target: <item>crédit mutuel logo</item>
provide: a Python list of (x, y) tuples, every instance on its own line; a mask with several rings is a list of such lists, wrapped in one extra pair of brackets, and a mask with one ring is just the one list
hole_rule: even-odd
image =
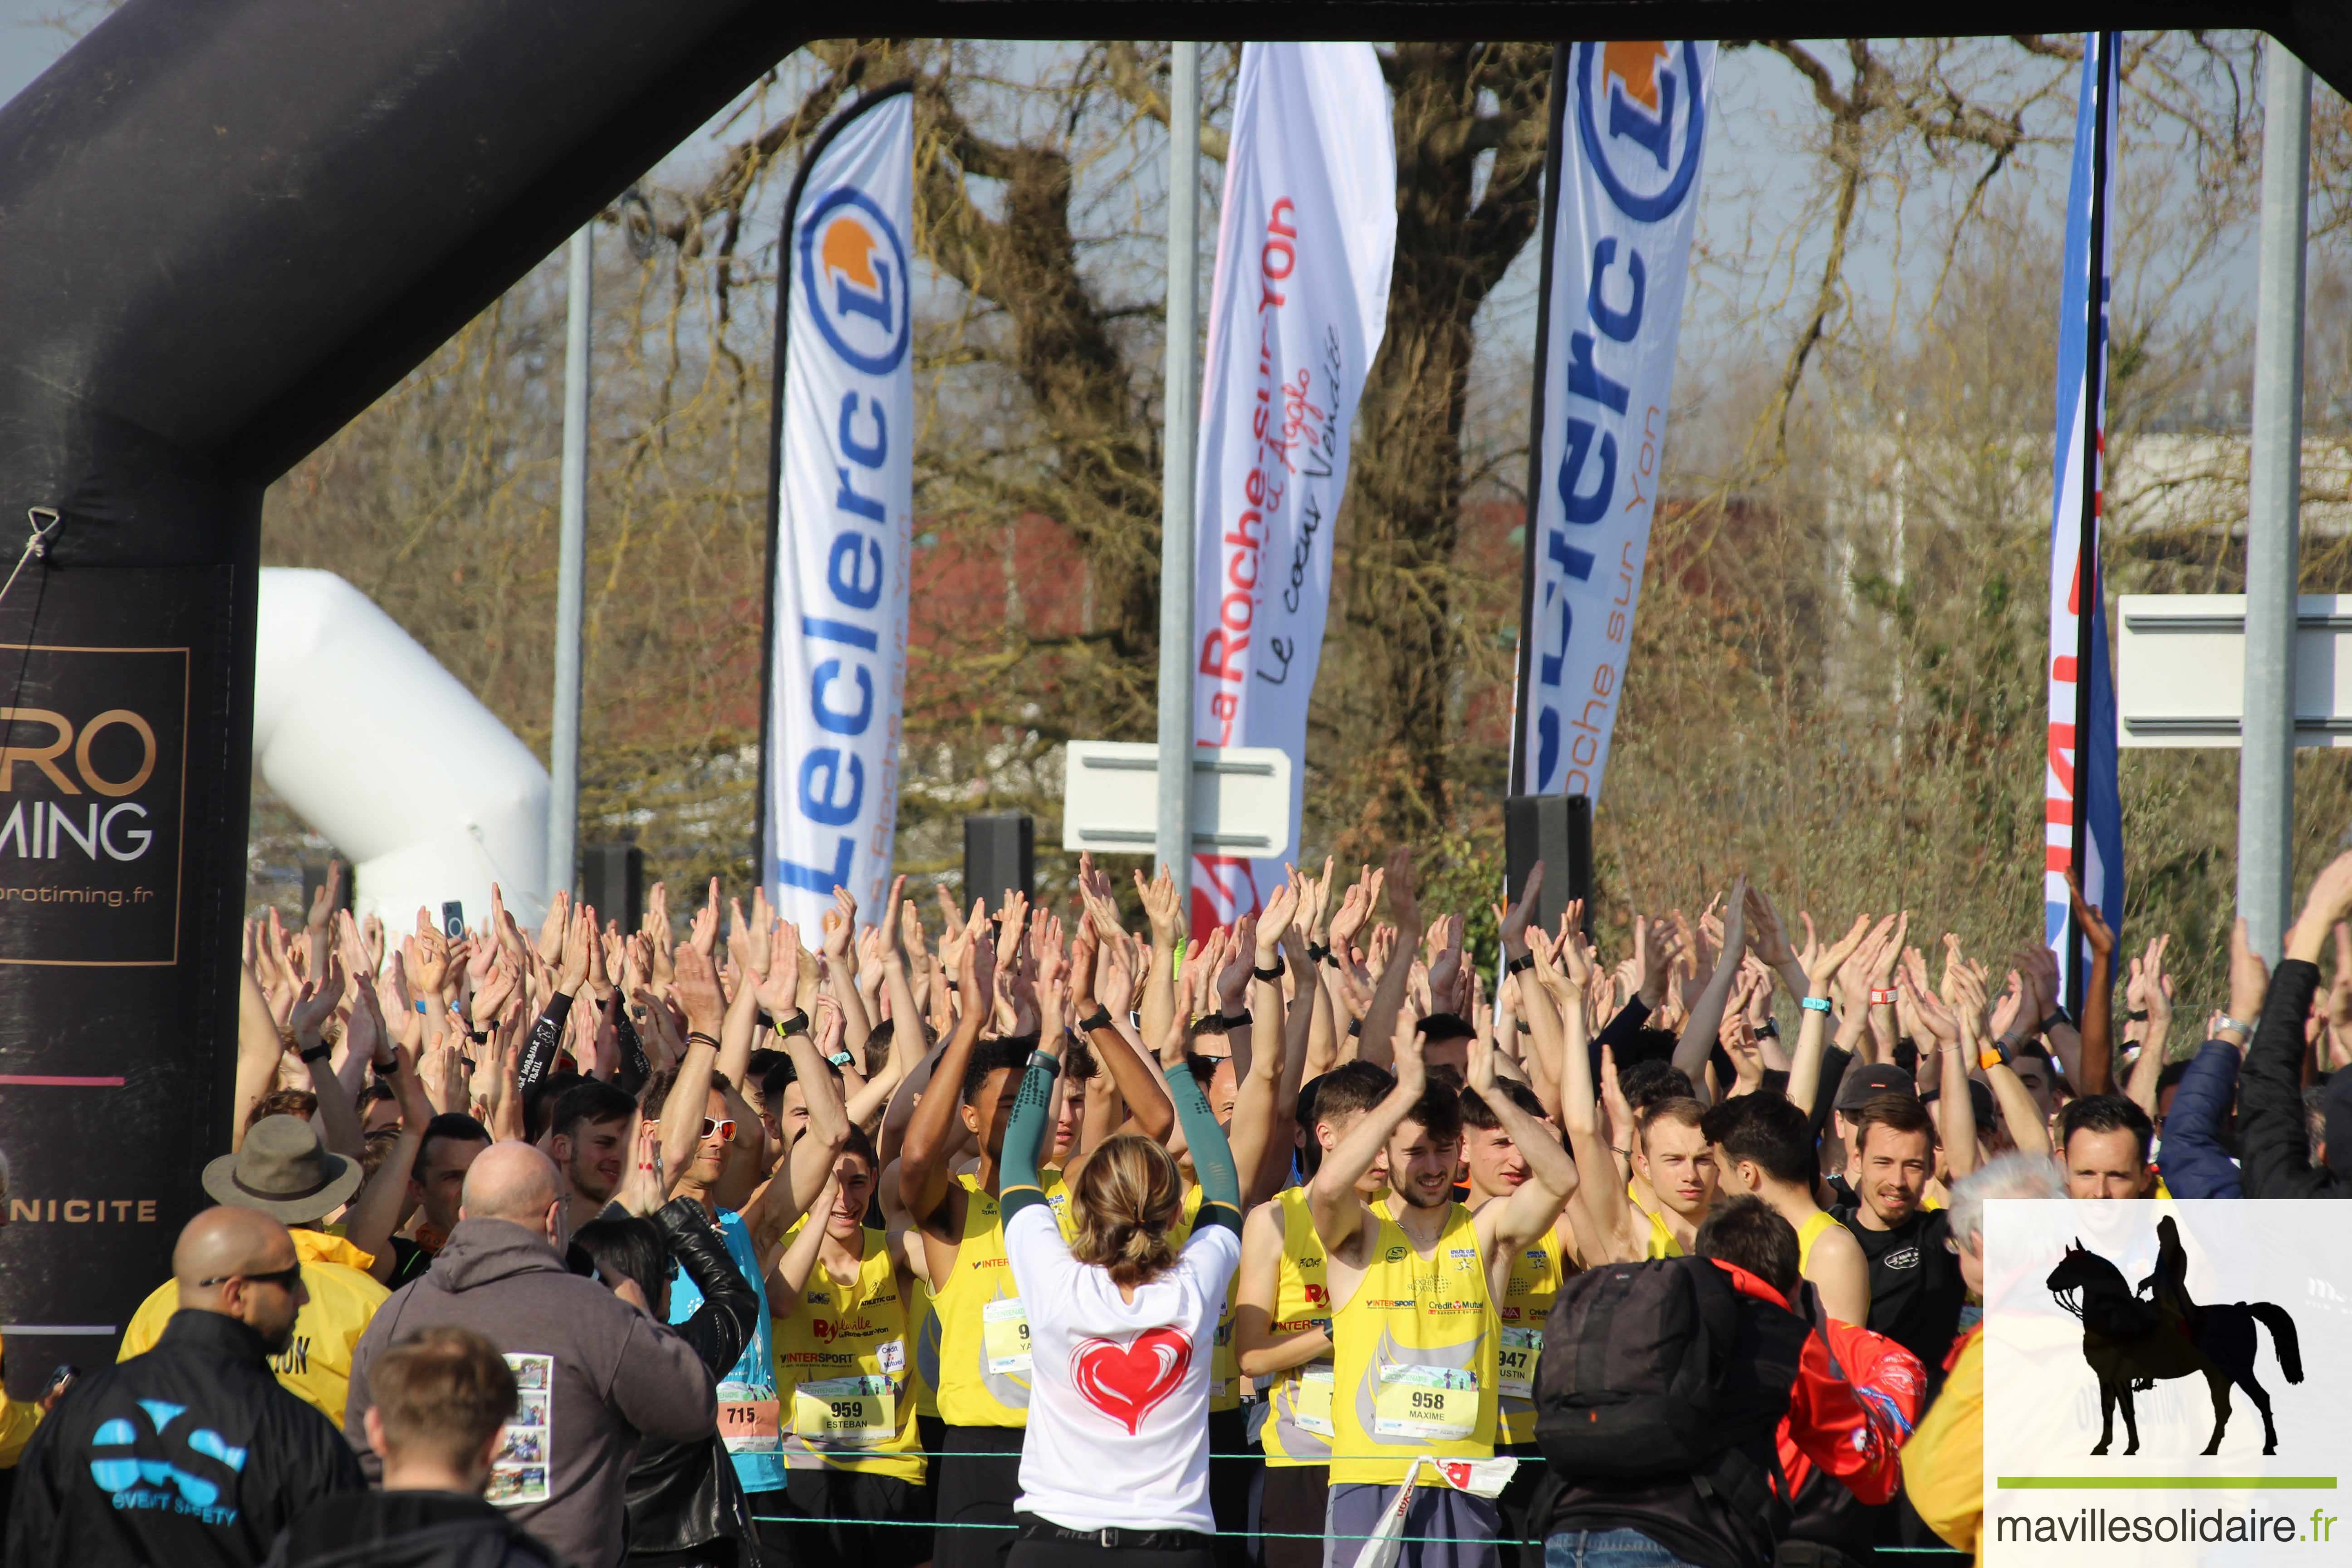
[(2352, 1479), (2352, 1429), (2342, 1418), (2352, 1372), (2352, 1215), (2323, 1203), (1995, 1201), (1986, 1207), (1983, 1293), (1984, 1545), (1988, 1563), (2340, 1562), (2352, 1533), (2339, 1492)]
[(1654, 223), (1671, 215), (1690, 194), (1699, 164), (1706, 112), (1696, 44), (1685, 40), (1678, 47), (1657, 39), (1579, 45), (1574, 61), (1577, 130), (1584, 152), (1600, 183), (1621, 211), (1638, 222)]
[(908, 350), (910, 329), (908, 258), (903, 240), (877, 203), (857, 188), (845, 185), (828, 193), (812, 206), (799, 235), (799, 281), (821, 335), (846, 363), (870, 375), (886, 375), (896, 369)]

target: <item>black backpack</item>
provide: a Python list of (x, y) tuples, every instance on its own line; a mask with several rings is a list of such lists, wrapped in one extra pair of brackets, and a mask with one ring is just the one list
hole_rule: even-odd
[(1764, 1559), (1788, 1525), (1789, 1510), (1774, 1444), (1807, 1331), (1801, 1319), (1744, 1300), (1726, 1272), (1706, 1258), (1685, 1258), (1601, 1266), (1565, 1282), (1549, 1316), (1535, 1382), (1538, 1444), (1564, 1485), (1604, 1488), (1687, 1480), (1728, 1514), (1720, 1523), (1754, 1542), (1761, 1530)]

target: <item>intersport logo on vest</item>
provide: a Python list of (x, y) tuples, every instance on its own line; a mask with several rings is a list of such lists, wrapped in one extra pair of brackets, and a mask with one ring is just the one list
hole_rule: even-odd
[(1547, 244), (1528, 608), (1514, 787), (1522, 793), (1600, 795), (1659, 482), (1683, 292), (1706, 141), (1713, 43), (1637, 40), (1575, 46), (1555, 84), (1551, 228)]

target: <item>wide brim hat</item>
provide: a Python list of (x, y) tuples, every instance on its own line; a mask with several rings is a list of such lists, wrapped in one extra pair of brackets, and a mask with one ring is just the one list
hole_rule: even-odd
[(319, 1220), (348, 1201), (362, 1184), (363, 1173), (356, 1161), (324, 1150), (310, 1122), (295, 1115), (278, 1114), (261, 1119), (249, 1129), (239, 1150), (208, 1163), (201, 1178), (206, 1193), (220, 1204), (261, 1212), (289, 1225)]

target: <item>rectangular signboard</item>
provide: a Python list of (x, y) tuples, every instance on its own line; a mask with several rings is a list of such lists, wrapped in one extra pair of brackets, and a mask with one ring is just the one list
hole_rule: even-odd
[(2352, 1205), (2303, 1201), (1997, 1201), (1985, 1205), (1984, 1555), (1988, 1564), (2335, 1563), (2352, 1551), (2352, 1429), (2345, 1422), (2352, 1373)]
[(0, 668), (13, 704), (0, 707), (0, 963), (98, 966), (171, 965), (178, 960), (190, 649), (0, 644)]

